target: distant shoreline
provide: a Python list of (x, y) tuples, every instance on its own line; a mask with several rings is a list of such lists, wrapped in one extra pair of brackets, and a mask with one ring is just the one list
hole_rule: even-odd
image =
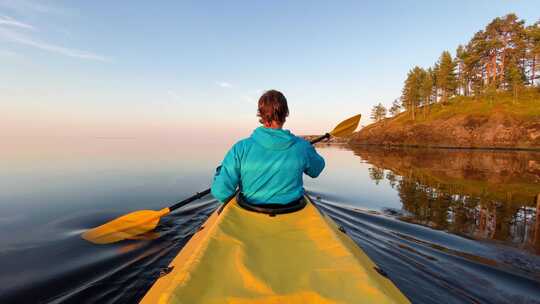
[(445, 146), (423, 145), (394, 144), (380, 144), (358, 143), (348, 142), (347, 144), (353, 147), (369, 147), (392, 148), (400, 148), (423, 149), (435, 149), (458, 150), (467, 150), (490, 151), (517, 151), (540, 152), (540, 148), (536, 147), (479, 147), (455, 146)]
[[(467, 150), (490, 151), (517, 151), (540, 152), (540, 147), (500, 147), (478, 146), (463, 146), (441, 145), (432, 145), (410, 144), (390, 144), (368, 143), (360, 143), (352, 141), (350, 138), (344, 139), (334, 139), (335, 140), (323, 141), (316, 144), (317, 145), (338, 145), (342, 146), (346, 145), (352, 147), (369, 147), (386, 148), (390, 149), (395, 148), (426, 149), (435, 149), (458, 150)], [(321, 135), (303, 135), (298, 137), (300, 137), (308, 141), (323, 136)]]
[(492, 99), (485, 97), (468, 97), (460, 96), (452, 98), (445, 104), (440, 103), (416, 109), (417, 113), (415, 117), (411, 111), (402, 112), (392, 117), (382, 119), (361, 129), (352, 136), (350, 144), (390, 146), (435, 147), (469, 149), (512, 150), (519, 150), (540, 151), (540, 91), (536, 89), (523, 90), (519, 99), (514, 100), (511, 94), (507, 92), (497, 92)]

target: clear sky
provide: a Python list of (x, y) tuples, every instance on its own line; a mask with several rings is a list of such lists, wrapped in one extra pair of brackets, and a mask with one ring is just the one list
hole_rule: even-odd
[(458, 44), (465, 43), (493, 18), (514, 12), (529, 24), (540, 18), (540, 1), (498, 0), (468, 1), (61, 1), (0, 0), (0, 136), (109, 136), (133, 137), (186, 135), (214, 140), (229, 139), (249, 134), (258, 123), (255, 115), (258, 96), (265, 90), (273, 88), (283, 91), (288, 98), (291, 115), (286, 126), (298, 134), (325, 132), (341, 119), (359, 112), (364, 115), (363, 124), (367, 124), (370, 107), (378, 102), (389, 104), (399, 96), (406, 73), (413, 65), (430, 66), (444, 49), (454, 52)]

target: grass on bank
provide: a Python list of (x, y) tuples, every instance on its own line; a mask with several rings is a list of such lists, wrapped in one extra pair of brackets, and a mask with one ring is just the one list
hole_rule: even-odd
[[(422, 107), (417, 109), (415, 123), (427, 123), (437, 120), (444, 120), (456, 116), (467, 115), (484, 116), (488, 116), (498, 112), (523, 120), (529, 120), (533, 119), (540, 120), (540, 89), (535, 88), (533, 89), (524, 89), (515, 99), (511, 92), (497, 92), (493, 94), (485, 94), (481, 96), (457, 96), (449, 99), (448, 104), (437, 103), (426, 108)], [(389, 122), (393, 124), (409, 124), (413, 123), (410, 111), (405, 111), (392, 118), (385, 120)]]

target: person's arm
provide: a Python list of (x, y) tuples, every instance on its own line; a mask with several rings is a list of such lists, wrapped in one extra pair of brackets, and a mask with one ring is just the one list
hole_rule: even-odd
[(236, 152), (237, 146), (235, 145), (229, 150), (224, 159), (221, 165), (217, 168), (211, 188), (211, 192), (213, 196), (221, 202), (224, 202), (234, 194), (239, 184), (240, 176), (240, 163)]
[(304, 171), (307, 175), (313, 178), (316, 178), (323, 170), (325, 166), (325, 162), (323, 158), (318, 154), (312, 145), (307, 146), (307, 155), (306, 168)]

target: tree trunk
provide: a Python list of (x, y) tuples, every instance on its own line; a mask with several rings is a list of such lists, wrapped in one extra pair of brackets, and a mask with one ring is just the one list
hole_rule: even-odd
[(531, 86), (533, 87), (535, 86), (535, 82), (536, 62), (536, 54), (533, 54), (532, 65), (532, 71)]
[(426, 113), (429, 106), (429, 97), (426, 97), (425, 99), (425, 103), (423, 107), (424, 107), (423, 111), (424, 119), (426, 119)]
[(492, 61), (490, 58), (486, 64), (486, 74), (487, 84), (489, 85), (491, 83), (492, 79)]
[(447, 94), (446, 89), (443, 89), (442, 104), (446, 104), (447, 98)]
[(500, 80), (501, 86), (504, 82), (505, 66), (505, 53), (503, 50), (502, 54), (501, 63), (501, 67)]
[(497, 61), (496, 63), (497, 56), (497, 52), (495, 49), (495, 52), (493, 56), (492, 57), (492, 69), (493, 81), (495, 84), (497, 77)]

